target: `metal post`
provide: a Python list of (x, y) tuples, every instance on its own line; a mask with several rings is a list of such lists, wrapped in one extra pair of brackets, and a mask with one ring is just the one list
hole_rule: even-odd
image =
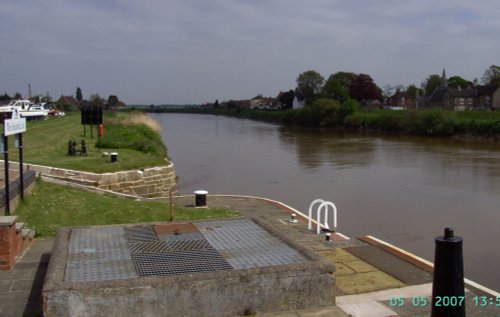
[(173, 221), (174, 219), (173, 202), (173, 193), (171, 188), (169, 191), (169, 205), (170, 213), (170, 217), (169, 221)]
[(4, 135), (3, 139), (4, 145), (4, 159), (5, 181), (5, 215), (9, 216), (10, 214), (10, 189), (9, 170), (9, 166), (8, 145), (8, 136)]
[(24, 200), (24, 181), (23, 162), (23, 134), (21, 133), (18, 134), (19, 146), (19, 161), (20, 181), (20, 196), (21, 200)]
[(463, 264), (462, 237), (454, 237), (454, 232), (452, 228), (445, 228), (444, 236), (435, 237), (435, 252), (433, 285), (432, 300), (432, 310), (431, 317), (465, 317), (464, 283)]

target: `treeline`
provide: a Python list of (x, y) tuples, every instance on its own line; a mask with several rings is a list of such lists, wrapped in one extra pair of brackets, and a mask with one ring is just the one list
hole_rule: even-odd
[(341, 130), (382, 132), (417, 135), (436, 136), (448, 136), (457, 135), (478, 137), (496, 140), (500, 140), (500, 112), (456, 112), (439, 109), (426, 109), (415, 111), (369, 110), (360, 111), (358, 102), (352, 100), (348, 100), (342, 103), (329, 99), (318, 99), (311, 106), (300, 109), (289, 110), (284, 112), (280, 111), (239, 110), (233, 109), (204, 109), (198, 108), (166, 109), (161, 112), (194, 113), (223, 115), (288, 125), (332, 128)]

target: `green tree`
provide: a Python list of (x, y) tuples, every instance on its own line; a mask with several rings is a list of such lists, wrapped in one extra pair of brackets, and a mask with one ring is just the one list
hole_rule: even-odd
[(334, 74), (331, 74), (325, 83), (324, 87), (323, 88), (323, 94), (328, 97), (342, 102), (343, 101), (349, 98), (349, 94), (347, 88), (345, 87), (344, 86), (339, 78), (336, 78)]
[(289, 90), (291, 91), (285, 92), (280, 94), (278, 99), (282, 106), (282, 109), (291, 109), (293, 106), (293, 101), (295, 97), (295, 94), (293, 90)]
[(83, 99), (82, 92), (80, 87), (77, 87), (75, 97), (80, 103)]
[(416, 86), (417, 85), (412, 84), (407, 87), (406, 92), (411, 95), (411, 96), (415, 98), (423, 94), (423, 91)]
[(323, 76), (317, 72), (313, 70), (308, 71), (304, 72), (299, 75), (296, 80), (297, 86), (297, 93), (301, 95), (304, 99), (312, 99), (316, 95), (320, 93), (323, 86), (324, 80)]
[(358, 112), (360, 108), (360, 104), (355, 100), (351, 99), (348, 99), (343, 102), (342, 103), (338, 112), (338, 118), (339, 122), (343, 123), (346, 117), (355, 113), (356, 112)]
[(467, 88), (467, 87), (469, 84), (469, 82), (463, 78), (459, 76), (456, 75), (451, 77), (447, 80), (448, 84), (449, 87), (456, 88), (460, 87), (463, 88)]
[(312, 115), (312, 122), (321, 126), (328, 126), (333, 125), (339, 122), (338, 113), (341, 106), (339, 102), (335, 100), (323, 98), (321, 98), (314, 101), (310, 107), (301, 109), (305, 111), (310, 111)]
[(116, 106), (116, 105), (119, 101), (118, 97), (115, 95), (109, 95), (107, 102), (108, 109), (109, 108), (111, 108)]
[(102, 107), (104, 103), (101, 97), (97, 93), (90, 96), (90, 105), (96, 107)]
[(422, 84), (422, 88), (423, 88), (426, 95), (429, 95), (433, 93), (435, 89), (441, 86), (442, 86), (442, 76), (441, 76), (437, 74), (431, 74)]
[(484, 73), (481, 80), (483, 84), (500, 84), (500, 66), (492, 65), (484, 72)]

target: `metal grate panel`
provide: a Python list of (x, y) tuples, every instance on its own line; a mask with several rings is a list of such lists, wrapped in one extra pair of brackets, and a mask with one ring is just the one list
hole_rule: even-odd
[(139, 276), (160, 276), (188, 274), (207, 272), (232, 270), (231, 265), (226, 261), (222, 257), (214, 248), (209, 249), (171, 252), (164, 253), (144, 254), (133, 254), (132, 256)]
[(201, 233), (205, 236), (209, 243), (222, 254), (225, 259), (236, 269), (243, 269), (255, 267), (260, 267), (301, 263), (309, 261), (297, 251), (278, 239), (250, 220), (245, 219), (243, 220), (235, 220), (208, 222), (201, 222), (196, 224)]
[(158, 239), (154, 230), (152, 226), (150, 225), (143, 225), (141, 226), (125, 227), (124, 232), (125, 230), (125, 236), (129, 244), (130, 243), (151, 242), (158, 241)]
[(158, 235), (158, 239), (165, 241), (178, 241), (195, 240), (204, 239), (203, 235), (199, 233), (182, 233), (184, 234), (174, 235), (170, 234), (166, 235)]
[(123, 227), (106, 227), (104, 228), (84, 228), (72, 229), (68, 250), (68, 256), (65, 274), (65, 280), (71, 282), (80, 282), (121, 279), (137, 277), (124, 233)]
[(165, 252), (169, 251), (171, 249), (165, 241), (157, 241), (155, 242), (139, 243), (129, 244), (130, 253), (132, 254), (141, 253), (148, 253)]

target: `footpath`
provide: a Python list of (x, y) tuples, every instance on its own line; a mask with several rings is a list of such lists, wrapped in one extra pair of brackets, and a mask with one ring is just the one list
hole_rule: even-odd
[[(251, 216), (260, 218), (275, 227), (290, 238), (315, 252), (336, 265), (334, 276), (336, 281), (336, 305), (332, 306), (276, 313), (259, 314), (256, 316), (271, 317), (374, 317), (399, 316), (420, 317), (430, 316), (432, 288), (432, 273), (404, 260), (386, 251), (378, 245), (366, 243), (369, 239), (350, 239), (340, 234), (332, 234), (331, 241), (325, 241), (325, 235), (317, 235), (307, 229), (307, 222), (299, 217), (297, 223), (290, 222), (290, 215), (297, 212), (281, 203), (259, 198), (238, 196), (207, 196), (208, 206), (230, 208), (239, 211), (242, 216)], [(41, 316), (42, 307), (40, 295), (54, 239), (36, 239), (11, 271), (0, 271), (0, 316)], [(465, 299), (467, 316), (472, 317), (500, 316), (500, 308), (494, 304), (481, 307), (472, 300), (476, 296), (499, 297), (498, 293), (490, 294), (466, 284), (466, 294)], [(194, 196), (175, 197), (175, 205), (193, 208)]]

